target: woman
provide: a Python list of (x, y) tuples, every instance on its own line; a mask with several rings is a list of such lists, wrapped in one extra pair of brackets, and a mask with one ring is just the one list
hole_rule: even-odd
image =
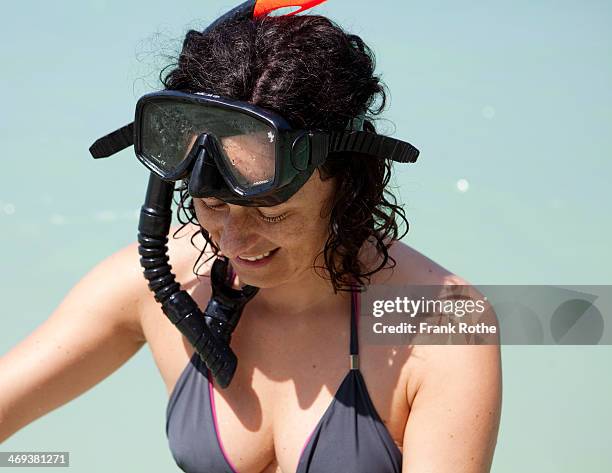
[[(194, 197), (189, 177), (180, 190), (180, 215), (189, 217), (168, 244), (170, 257), (177, 279), (202, 308), (212, 296), (208, 274), (216, 256), (227, 257), (235, 273), (234, 286), (251, 285), (261, 289), (246, 307), (230, 343), (240, 362), (230, 386), (221, 390), (191, 346), (163, 314), (142, 277), (136, 243), (105, 260), (74, 287), (47, 322), (0, 360), (0, 441), (5, 439), (28, 423), (79, 395), (114, 372), (147, 342), (169, 392), (167, 432), (174, 457), (184, 471), (295, 472), (485, 472), (490, 470), (499, 422), (501, 394), (499, 346), (359, 345), (357, 286), (468, 284), (402, 242), (398, 228), (405, 215), (385, 189), (390, 177), (390, 163), (357, 153), (332, 153), (287, 200), (276, 206), (243, 206), (212, 197)], [(166, 89), (192, 94), (203, 92), (250, 103), (283, 116), (295, 128), (342, 131), (383, 108), (386, 98), (381, 84), (374, 74), (373, 56), (360, 38), (348, 34), (323, 17), (305, 15), (224, 23), (203, 33), (192, 31), (186, 37), (179, 63), (162, 79)], [(248, 161), (256, 151), (232, 139), (238, 158)], [(365, 130), (375, 130), (366, 120)]]

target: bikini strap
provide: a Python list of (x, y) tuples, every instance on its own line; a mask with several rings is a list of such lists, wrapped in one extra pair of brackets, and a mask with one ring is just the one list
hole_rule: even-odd
[(358, 334), (358, 319), (360, 312), (360, 293), (357, 286), (351, 286), (351, 306), (350, 329), (350, 369), (359, 370), (359, 357)]

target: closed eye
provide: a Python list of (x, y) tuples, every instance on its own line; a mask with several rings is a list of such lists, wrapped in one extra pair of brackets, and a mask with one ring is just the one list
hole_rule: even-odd
[(211, 210), (219, 210), (225, 206), (227, 205), (227, 204), (221, 201), (207, 202), (203, 199), (201, 199), (202, 204), (206, 207)]
[[(262, 213), (258, 209), (258, 217), (262, 220), (268, 223), (277, 223), (285, 220), (290, 213), (286, 212), (277, 216), (268, 216)], [(207, 203), (204, 199), (200, 199), (203, 205), (207, 208), (214, 211), (219, 211), (223, 209), (227, 204), (219, 200), (215, 200)]]
[(259, 216), (259, 217), (266, 222), (271, 223), (277, 223), (281, 221), (286, 219), (289, 214), (288, 213), (284, 213), (278, 216), (267, 216), (263, 214), (260, 211)]

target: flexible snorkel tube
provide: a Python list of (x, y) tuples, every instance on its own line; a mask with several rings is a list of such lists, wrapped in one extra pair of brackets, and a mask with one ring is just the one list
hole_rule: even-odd
[(230, 384), (237, 366), (237, 359), (230, 346), (231, 334), (237, 325), (245, 305), (259, 292), (257, 287), (246, 286), (241, 290), (235, 290), (226, 285), (227, 260), (219, 258), (214, 262), (211, 274), (212, 298), (203, 314), (194, 300), (176, 281), (169, 262), (167, 243), (172, 217), (171, 207), (174, 188), (174, 182), (166, 182), (151, 172), (145, 202), (141, 209), (138, 231), (140, 261), (149, 288), (155, 293), (155, 300), (161, 304), (163, 312), (184, 336), (194, 348), (213, 375), (218, 385), (224, 388)]
[[(180, 287), (169, 263), (167, 243), (172, 220), (172, 201), (175, 185), (175, 181), (166, 181), (151, 172), (149, 179), (145, 201), (141, 209), (138, 231), (140, 261), (149, 289), (155, 294), (155, 300), (161, 304), (163, 312), (192, 345), (212, 374), (217, 384), (222, 388), (229, 387), (237, 366), (237, 358), (230, 346), (231, 336), (239, 321), (244, 307), (260, 289), (248, 285), (239, 290), (232, 289), (227, 283), (227, 258), (216, 258), (211, 271), (212, 297), (203, 313), (191, 296)], [(326, 0), (249, 0), (236, 7), (213, 22), (204, 32), (223, 23), (249, 19), (266, 15), (275, 10), (287, 7), (300, 8), (287, 14), (292, 15), (311, 8)], [(133, 122), (96, 141), (90, 148), (90, 152), (95, 159), (108, 157), (134, 144)]]

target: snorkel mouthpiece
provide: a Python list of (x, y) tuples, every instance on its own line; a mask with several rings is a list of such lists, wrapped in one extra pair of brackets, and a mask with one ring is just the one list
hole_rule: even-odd
[[(231, 334), (235, 329), (241, 317), (243, 310), (246, 305), (258, 292), (260, 289), (252, 286), (246, 286), (240, 290), (233, 289), (231, 286), (231, 281), (228, 277), (228, 260), (225, 258), (218, 258), (213, 265), (211, 273), (211, 277), (212, 297), (208, 304), (204, 313), (205, 320), (215, 336), (228, 344), (231, 342)], [(229, 279), (230, 285), (226, 284)]]

